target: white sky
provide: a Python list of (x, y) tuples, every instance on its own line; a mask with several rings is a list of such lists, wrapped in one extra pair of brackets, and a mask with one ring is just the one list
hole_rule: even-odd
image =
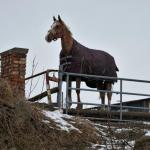
[[(58, 63), (59, 53), (61, 49), (59, 41), (48, 44), (44, 39), (46, 34), (52, 23), (52, 16), (60, 14), (65, 23), (69, 26), (74, 38), (87, 47), (104, 50), (108, 52), (115, 57), (116, 63), (120, 70), (118, 74), (119, 77), (125, 77), (132, 78), (149, 80), (150, 76), (150, 69), (149, 65), (150, 49), (150, 1), (148, 0), (75, 0), (74, 1), (68, 0), (0, 0), (0, 52), (15, 47), (29, 48), (28, 59), (28, 65), (27, 74), (29, 75), (31, 71), (31, 62), (35, 56), (38, 62), (38, 67), (36, 71), (39, 72), (44, 69), (53, 68), (58, 69)], [(138, 90), (150, 91), (146, 86), (139, 85)], [(127, 84), (126, 87), (134, 89), (136, 88), (131, 85)]]

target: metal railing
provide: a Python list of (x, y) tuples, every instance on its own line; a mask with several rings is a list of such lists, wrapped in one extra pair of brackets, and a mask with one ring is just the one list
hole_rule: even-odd
[[(117, 105), (112, 105), (111, 103), (111, 107), (118, 107), (120, 108), (120, 121), (124, 120), (123, 119), (122, 117), (123, 109), (123, 108), (145, 110), (150, 111), (150, 108), (142, 107), (123, 106), (123, 95), (128, 95), (145, 96), (150, 97), (150, 94), (138, 93), (128, 92), (124, 92), (123, 89), (123, 82), (126, 81), (135, 82), (146, 83), (150, 83), (150, 81), (146, 80), (131, 79), (125, 78), (120, 78), (104, 76), (91, 75), (83, 74), (74, 73), (66, 72), (60, 72), (61, 80), (63, 75), (67, 76), (66, 77), (66, 112), (68, 111), (68, 107), (69, 103), (74, 104), (79, 104), (78, 102), (69, 102), (68, 94), (68, 90), (79, 90), (84, 91), (101, 92), (109, 92), (113, 93), (120, 94), (120, 104), (119, 106)], [(101, 90), (92, 89), (80, 88), (75, 88), (69, 87), (69, 82), (70, 76), (72, 76), (85, 77), (90, 79), (90, 78), (94, 79), (94, 78), (96, 79), (109, 80), (107, 79), (111, 80), (115, 80), (119, 81), (119, 91)], [(87, 103), (81, 103), (80, 101), (80, 104), (87, 105), (103, 106), (103, 104)]]
[[(26, 80), (28, 80), (36, 77), (40, 75), (46, 75), (47, 95), (48, 99), (50, 102), (51, 104), (51, 99), (50, 95), (51, 95), (50, 91), (49, 78), (49, 73), (52, 72), (58, 72), (58, 80), (59, 78), (58, 87), (59, 91), (58, 92), (57, 99), (57, 103), (60, 108), (62, 105), (62, 83), (64, 79), (63, 76), (65, 76), (66, 80), (66, 93), (65, 91), (66, 99), (66, 112), (68, 111), (69, 107), (68, 107), (70, 103), (73, 104), (79, 104), (97, 106), (99, 107), (107, 105), (102, 104), (82, 102), (70, 102), (68, 96), (68, 91), (71, 90), (92, 91), (90, 92), (108, 92), (112, 93), (119, 94), (120, 100), (120, 105), (113, 105), (111, 103), (111, 108), (114, 107), (116, 107), (120, 112), (120, 121), (124, 120), (123, 119), (123, 109), (130, 109), (145, 110), (150, 112), (150, 108), (143, 107), (127, 106), (123, 106), (123, 95), (128, 95), (145, 96), (150, 97), (150, 94), (139, 93), (129, 92), (124, 92), (123, 89), (123, 84), (125, 81), (134, 82), (146, 83), (150, 83), (150, 81), (146, 80), (131, 79), (125, 78), (119, 78), (103, 76), (91, 75), (75, 73), (65, 72), (62, 71), (64, 65), (69, 64), (67, 62), (61, 66), (60, 66), (59, 70), (56, 70), (50, 69), (37, 74), (31, 76), (25, 79)], [(100, 90), (88, 88), (81, 88), (69, 87), (69, 82), (70, 76), (84, 77), (90, 79), (90, 78), (95, 79), (93, 78), (98, 79), (107, 80), (107, 79), (111, 80), (115, 80), (119, 81), (119, 90), (117, 91), (111, 90)]]

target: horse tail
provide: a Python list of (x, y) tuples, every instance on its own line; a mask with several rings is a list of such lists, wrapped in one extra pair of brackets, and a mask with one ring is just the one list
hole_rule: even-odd
[(116, 65), (116, 71), (119, 71), (119, 69)]
[[(102, 83), (100, 83), (97, 87), (98, 90), (106, 90), (106, 85), (103, 81)], [(99, 99), (102, 99), (100, 100), (105, 99), (105, 92), (99, 92)]]

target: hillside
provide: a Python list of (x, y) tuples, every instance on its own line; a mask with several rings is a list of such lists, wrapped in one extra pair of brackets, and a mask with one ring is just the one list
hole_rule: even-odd
[(80, 121), (80, 119), (76, 117), (75, 118), (65, 115), (63, 115), (58, 111), (53, 112), (44, 110), (38, 107), (34, 106), (29, 103), (23, 98), (17, 97), (19, 98), (14, 98), (10, 88), (7, 82), (0, 80), (0, 149), (15, 149), (20, 150), (24, 149), (29, 150), (46, 150), (81, 149), (85, 149), (86, 147), (90, 147), (91, 143), (100, 144), (99, 136), (96, 129), (88, 120)]
[(14, 97), (9, 86), (7, 82), (0, 80), (0, 149), (5, 150), (99, 150), (116, 149), (120, 150), (124, 149), (129, 150), (133, 149), (135, 144), (135, 150), (143, 149), (147, 150), (150, 145), (150, 124), (146, 123), (137, 124), (135, 123), (128, 123), (124, 124), (118, 123), (112, 123), (108, 122), (104, 123), (96, 122), (92, 122), (86, 119), (82, 119), (76, 116), (76, 117), (71, 116), (63, 114), (58, 110), (52, 111), (36, 106), (28, 102), (23, 98), (18, 97)]

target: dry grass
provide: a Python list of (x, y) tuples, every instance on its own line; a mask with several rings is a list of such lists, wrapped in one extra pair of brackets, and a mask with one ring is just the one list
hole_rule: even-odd
[(97, 130), (93, 124), (91, 124), (91, 122), (87, 120), (83, 119), (85, 120), (81, 120), (80, 118), (76, 117), (74, 126), (77, 128), (79, 128), (82, 133), (84, 133), (83, 135), (81, 134), (82, 136), (81, 141), (82, 139), (82, 143), (84, 143), (89, 142), (97, 144), (101, 143), (100, 137), (98, 136), (99, 134), (98, 130)]
[[(136, 142), (134, 150), (142, 150), (140, 149), (147, 150), (150, 146), (150, 137), (144, 137), (145, 131), (144, 129), (149, 129), (149, 126), (142, 125), (136, 126), (137, 125), (132, 123), (130, 124), (109, 124), (107, 123), (102, 126), (101, 122), (99, 126), (87, 120), (82, 120), (78, 117), (76, 117), (72, 120), (70, 119), (66, 120), (75, 127), (79, 129), (80, 131), (75, 130), (71, 130), (68, 132), (59, 128), (54, 120), (48, 118), (41, 113), (41, 108), (37, 107), (39, 105), (32, 105), (23, 98), (14, 98), (11, 90), (8, 83), (0, 79), (0, 149), (3, 150), (91, 150), (97, 148), (91, 148), (91, 144), (107, 144), (111, 144), (112, 147), (116, 147), (124, 149), (126, 145), (130, 144), (130, 141), (136, 140)], [(127, 130), (123, 130), (120, 132), (116, 132), (116, 129), (124, 129), (129, 129)], [(43, 122), (43, 120), (50, 121), (47, 123)], [(106, 134), (105, 138), (102, 133)], [(41, 107), (44, 108), (44, 106)]]
[[(100, 143), (100, 139), (97, 134), (96, 130), (88, 121), (80, 123), (79, 119), (74, 121), (73, 125), (80, 128), (81, 133), (75, 130), (72, 130), (69, 132), (61, 130), (60, 129), (53, 120), (47, 118), (42, 114), (40, 109), (35, 106), (32, 106), (28, 103), (22, 98), (17, 99), (13, 97), (11, 90), (7, 82), (0, 80), (0, 150), (8, 150), (12, 149), (17, 150), (70, 150), (68, 149), (75, 150), (87, 150), (91, 145), (91, 143)], [(48, 119), (50, 123), (44, 123), (43, 120)]]
[(134, 150), (149, 150), (150, 148), (150, 137), (148, 136), (144, 136), (140, 138), (136, 141), (135, 145)]
[(6, 103), (10, 105), (14, 103), (14, 100), (12, 91), (7, 81), (4, 80), (0, 78), (0, 98), (1, 102)]

